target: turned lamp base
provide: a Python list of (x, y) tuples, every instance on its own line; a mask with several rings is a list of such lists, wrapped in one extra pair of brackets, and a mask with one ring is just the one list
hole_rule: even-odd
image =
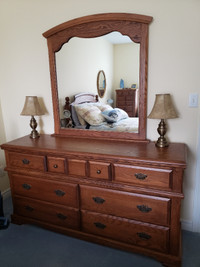
[(40, 137), (40, 136), (37, 130), (36, 131), (37, 126), (37, 123), (33, 115), (32, 117), (31, 115), (30, 126), (33, 130), (31, 131), (30, 138), (31, 138), (35, 139)]
[(161, 119), (161, 120), (158, 126), (157, 130), (160, 135), (160, 136), (155, 144), (156, 146), (161, 148), (169, 146), (169, 144), (166, 139), (165, 136), (167, 130), (165, 121), (163, 120), (165, 119)]

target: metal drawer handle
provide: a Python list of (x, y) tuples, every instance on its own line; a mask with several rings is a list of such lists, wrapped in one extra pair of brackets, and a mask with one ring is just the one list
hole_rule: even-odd
[(97, 174), (101, 174), (101, 170), (97, 170)]
[(31, 189), (31, 185), (27, 184), (23, 184), (22, 187), (27, 190), (30, 190)]
[(138, 232), (137, 234), (140, 238), (144, 240), (148, 240), (151, 239), (151, 236), (143, 232)]
[(144, 213), (148, 213), (148, 212), (152, 211), (152, 208), (149, 207), (144, 205), (137, 205), (137, 207), (140, 211)]
[(25, 209), (28, 211), (32, 212), (34, 209), (33, 207), (29, 206), (25, 206)]
[(94, 222), (94, 225), (98, 228), (102, 229), (106, 228), (106, 225), (103, 224), (99, 222)]
[(26, 159), (24, 159), (22, 160), (23, 164), (27, 164), (26, 165), (30, 163), (30, 161)]
[(106, 201), (102, 198), (98, 197), (93, 197), (94, 202), (96, 202), (98, 204), (102, 204)]
[(63, 220), (67, 219), (67, 216), (64, 215), (60, 213), (58, 213), (57, 216), (59, 219)]
[(54, 191), (56, 195), (61, 197), (65, 195), (66, 193), (64, 191), (58, 190), (56, 190)]
[(58, 168), (58, 165), (56, 164), (52, 167), (57, 168)]
[(147, 175), (142, 173), (135, 173), (135, 177), (140, 180), (143, 180), (147, 178)]

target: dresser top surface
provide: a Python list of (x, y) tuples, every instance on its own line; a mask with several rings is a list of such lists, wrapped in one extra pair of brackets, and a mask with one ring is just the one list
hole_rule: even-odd
[(165, 162), (185, 166), (186, 164), (186, 145), (181, 143), (170, 143), (169, 147), (165, 148), (157, 148), (154, 142), (143, 143), (131, 142), (113, 141), (86, 139), (71, 138), (61, 137), (57, 137), (49, 135), (42, 135), (37, 139), (32, 139), (28, 136), (23, 137), (1, 145), (1, 148), (7, 150), (23, 152), (25, 151), (36, 152), (36, 153), (40, 152), (61, 153), (59, 154), (68, 153), (76, 153), (88, 155), (102, 155), (120, 158), (134, 159), (146, 161), (155, 161), (160, 163)]

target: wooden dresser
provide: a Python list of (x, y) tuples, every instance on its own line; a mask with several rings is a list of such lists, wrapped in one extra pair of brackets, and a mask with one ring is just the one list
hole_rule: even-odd
[(18, 224), (31, 223), (72, 236), (136, 253), (140, 253), (154, 258), (168, 266), (181, 266), (181, 236), (180, 213), (181, 201), (183, 197), (182, 188), (182, 180), (184, 169), (186, 165), (186, 148), (184, 144), (173, 143), (167, 148), (162, 149), (156, 148), (153, 142), (143, 143), (78, 139), (55, 137), (48, 135), (43, 135), (38, 139), (34, 140), (26, 136), (2, 145), (1, 148), (5, 150), (8, 174), (10, 179), (14, 210), (11, 221)]
[(124, 89), (117, 89), (116, 92), (116, 107), (124, 110), (128, 113), (129, 117), (136, 117), (138, 112), (138, 105), (137, 101), (138, 97), (138, 89), (133, 89), (128, 88)]

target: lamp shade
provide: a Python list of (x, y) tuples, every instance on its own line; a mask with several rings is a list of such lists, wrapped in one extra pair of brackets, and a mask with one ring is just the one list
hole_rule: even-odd
[(164, 119), (177, 118), (178, 116), (173, 105), (170, 94), (156, 94), (156, 97), (154, 105), (152, 110), (148, 117), (148, 118), (153, 119)]
[(22, 111), (20, 115), (30, 116), (39, 115), (44, 115), (44, 111), (42, 110), (38, 101), (38, 100), (37, 96), (26, 96), (25, 103)]

